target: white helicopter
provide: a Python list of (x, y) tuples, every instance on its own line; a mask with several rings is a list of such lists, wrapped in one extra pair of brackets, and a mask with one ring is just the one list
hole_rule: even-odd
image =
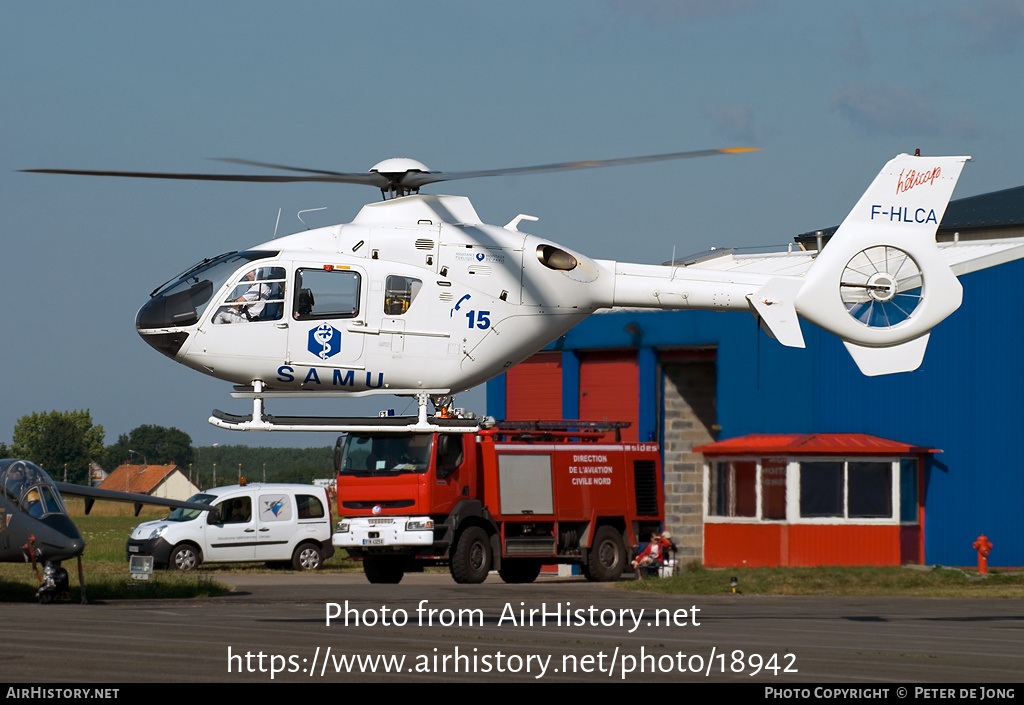
[[(901, 154), (887, 163), (824, 249), (794, 257), (738, 256), (680, 266), (634, 264), (595, 259), (517, 228), (532, 216), (519, 214), (503, 227), (484, 224), (466, 197), (418, 194), (421, 187), (437, 182), (483, 176), (548, 172), (750, 151), (725, 149), (486, 171), (442, 173), (411, 159), (387, 159), (363, 174), (320, 171), (240, 160), (226, 161), (296, 172), (295, 176), (51, 170), (31, 170), (46, 173), (255, 182), (315, 181), (366, 184), (380, 188), (385, 200), (364, 206), (352, 222), (301, 232), (203, 261), (154, 291), (135, 319), (138, 332), (152, 347), (186, 366), (239, 385), (233, 396), (253, 399), (252, 415), (240, 416), (215, 411), (210, 423), (239, 430), (475, 430), (479, 422), (445, 418), (452, 396), (507, 371), (600, 309), (616, 308), (740, 310), (753, 313), (768, 332), (785, 346), (804, 347), (799, 316), (841, 337), (863, 374), (876, 375), (915, 370), (921, 363), (931, 329), (959, 307), (963, 293), (956, 276), (992, 263), (942, 251), (934, 236), (967, 157), (924, 157)], [(263, 399), (286, 396), (360, 396), (373, 394), (415, 395), (418, 401), (418, 416), (383, 419), (275, 417), (265, 413)], [(428, 399), (439, 413), (428, 418)]]

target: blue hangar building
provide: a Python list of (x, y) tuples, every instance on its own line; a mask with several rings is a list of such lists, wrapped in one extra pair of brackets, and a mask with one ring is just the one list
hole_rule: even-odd
[[(862, 376), (839, 339), (803, 321), (806, 349), (786, 348), (767, 336), (753, 317), (702, 311), (615, 311), (591, 316), (546, 349), (487, 384), (487, 414), (500, 419), (573, 419), (631, 421), (623, 440), (661, 443), (665, 477), (666, 523), (684, 559), (715, 565), (933, 564), (971, 566), (978, 562), (973, 543), (983, 534), (994, 544), (988, 560), (991, 567), (1024, 567), (1024, 467), (1018, 434), (1024, 434), (1024, 304), (1018, 295), (1024, 278), (1024, 186), (951, 202), (936, 239), (961, 248), (993, 247), (993, 267), (961, 275), (963, 306), (933, 330), (923, 365), (915, 372), (877, 377)], [(827, 241), (834, 229), (796, 237), (805, 257)]]

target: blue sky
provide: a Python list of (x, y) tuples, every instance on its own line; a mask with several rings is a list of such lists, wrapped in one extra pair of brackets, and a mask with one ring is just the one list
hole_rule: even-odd
[[(48, 168), (218, 172), (226, 168), (208, 158), (233, 157), (343, 171), (363, 171), (385, 157), (408, 156), (441, 170), (468, 170), (734, 146), (761, 146), (759, 153), (572, 174), (480, 179), (427, 188), (470, 196), (485, 221), (503, 225), (520, 212), (540, 217), (527, 230), (600, 258), (653, 263), (716, 246), (784, 245), (796, 233), (839, 223), (884, 162), (899, 152), (972, 155), (955, 198), (1024, 184), (1024, 99), (1019, 76), (1024, 63), (1024, 1), (835, 3), (758, 1), (362, 2), (24, 3), (4, 0), (0, 42), (0, 218), (4, 288), (0, 439), (8, 442), (17, 418), (36, 410), (89, 408), (110, 442), (142, 422), (177, 426), (200, 444), (329, 445), (325, 435), (243, 434), (216, 429), (205, 422), (212, 407), (244, 412), (244, 403), (228, 398), (229, 385), (178, 366), (148, 348), (134, 332), (134, 314), (153, 288), (200, 259), (269, 240), (281, 207), (281, 233), (298, 230), (297, 210), (327, 207), (305, 217), (314, 226), (348, 221), (379, 193), (355, 186), (187, 183), (23, 174), (17, 169)], [(329, 414), (374, 413), (381, 402), (318, 402), (270, 410)], [(483, 392), (470, 392), (459, 403), (483, 411)]]

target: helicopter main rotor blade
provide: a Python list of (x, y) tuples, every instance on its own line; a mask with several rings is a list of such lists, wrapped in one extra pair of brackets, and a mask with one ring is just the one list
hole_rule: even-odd
[(210, 174), (188, 173), (115, 171), (58, 169), (28, 169), (20, 171), (33, 173), (123, 177), (132, 178), (237, 182), (276, 183), (305, 182), (348, 183), (373, 186), (379, 188), (386, 188), (389, 183), (388, 179), (375, 173), (349, 174), (326, 172), (318, 176), (250, 175), (228, 174)]
[(534, 174), (628, 165), (662, 161), (758, 151), (758, 148), (726, 148), (683, 152), (604, 160), (578, 161), (543, 165), (498, 169), (456, 172), (439, 172), (417, 173), (411, 172), (402, 177), (400, 184), (406, 188), (416, 189), (427, 184), (443, 181), (493, 176)]
[(334, 176), (358, 179), (362, 179), (374, 172), (356, 173), (350, 173), (295, 167), (249, 160), (234, 158), (214, 158), (214, 161), (253, 166), (303, 173)]
[(36, 173), (183, 180), (270, 183), (314, 182), (327, 183), (345, 183), (374, 186), (383, 190), (407, 189), (414, 192), (424, 185), (445, 181), (493, 176), (535, 174), (639, 164), (662, 161), (757, 151), (757, 148), (725, 148), (603, 160), (579, 161), (510, 168), (455, 172), (440, 172), (406, 171), (402, 173), (388, 174), (375, 172), (351, 173), (311, 169), (231, 158), (222, 158), (217, 161), (295, 172), (306, 175), (301, 176), (220, 174), (57, 169), (30, 169), (21, 171)]

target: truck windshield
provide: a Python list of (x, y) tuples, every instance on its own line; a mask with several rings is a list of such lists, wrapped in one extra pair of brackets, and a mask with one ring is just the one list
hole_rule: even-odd
[[(166, 521), (184, 522), (193, 520), (203, 512), (201, 510), (191, 509), (177, 508), (167, 517)], [(217, 499), (217, 495), (205, 494), (201, 493), (192, 496), (186, 501), (205, 504), (210, 504), (213, 500)]]
[(412, 434), (406, 435), (384, 434), (377, 435), (361, 434), (350, 434), (344, 440), (339, 470), (339, 475), (360, 476), (385, 476), (403, 474), (422, 474), (427, 472), (430, 462), (432, 446), (432, 434)]

